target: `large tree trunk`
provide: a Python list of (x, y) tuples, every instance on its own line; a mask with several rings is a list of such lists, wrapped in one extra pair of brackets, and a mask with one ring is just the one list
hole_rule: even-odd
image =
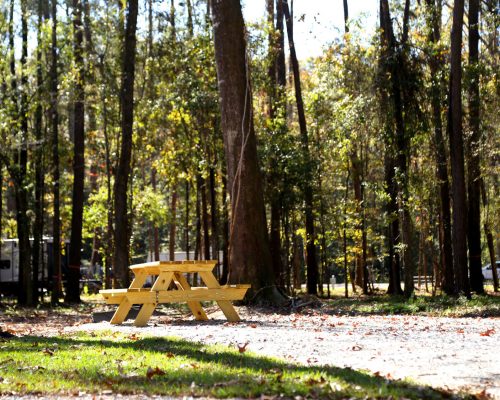
[(480, 183), (481, 176), (480, 165), (480, 143), (481, 139), (480, 126), (480, 103), (479, 80), (480, 79), (478, 58), (479, 34), (478, 30), (479, 18), (479, 0), (469, 0), (469, 85), (468, 89), (469, 105), (469, 124), (471, 133), (467, 142), (468, 176), (467, 182), (468, 196), (468, 216), (467, 235), (469, 255), (470, 283), (472, 290), (480, 294), (484, 293), (483, 278), (481, 270), (481, 246)]
[(296, 54), (293, 37), (293, 23), (287, 1), (283, 0), (283, 10), (287, 28), (287, 33), (290, 52), (290, 57), (294, 78), (295, 93), (297, 106), (297, 111), (301, 136), (302, 152), (305, 164), (305, 168), (303, 180), (303, 188), (305, 207), (306, 249), (307, 281), (307, 292), (310, 294), (317, 294), (318, 282), (318, 267), (316, 257), (315, 235), (314, 226), (312, 176), (308, 134), (307, 129), (303, 102), (301, 88), (300, 74), (298, 60)]
[[(449, 182), (447, 166), (448, 164), (442, 125), (441, 111), (443, 84), (442, 72), (444, 65), (444, 59), (434, 50), (429, 61), (430, 66), (432, 83), (431, 92), (432, 116), (434, 128), (434, 141), (436, 161), (436, 177), (439, 185), (440, 203), (439, 219), (441, 240), (440, 249), (443, 274), (442, 288), (445, 293), (449, 294), (453, 294), (454, 290), (454, 278), (451, 237), (451, 222)], [(439, 43), (441, 35), (440, 33), (441, 25), (441, 13), (442, 7), (441, 0), (427, 0), (427, 4), (429, 9), (429, 41), (435, 46)]]
[(80, 302), (79, 284), (80, 274), (82, 235), (83, 213), (84, 175), (85, 171), (84, 154), (84, 123), (85, 119), (84, 100), (84, 71), (83, 48), (83, 34), (82, 17), (83, 11), (82, 0), (73, 0), (74, 59), (76, 68), (76, 81), (74, 85), (75, 97), (73, 105), (73, 131), (74, 137), (73, 170), (74, 179), (73, 181), (72, 204), (71, 231), (69, 253), (69, 262), (67, 278), (67, 287), (65, 299), (67, 302), (76, 303)]
[(462, 123), (462, 101), (461, 97), (462, 79), (461, 53), (464, 6), (464, 0), (455, 0), (453, 11), (453, 22), (451, 34), (451, 57), (448, 120), (448, 130), (450, 149), (452, 184), (453, 214), (452, 237), (454, 266), (456, 278), (456, 289), (467, 296), (470, 296), (467, 262), (467, 216), (463, 142)]
[(128, 0), (128, 7), (123, 58), (122, 82), (120, 99), (122, 116), (121, 121), (122, 132), (120, 157), (115, 182), (114, 198), (115, 210), (115, 220), (114, 243), (115, 248), (113, 261), (116, 283), (119, 286), (125, 287), (129, 285), (129, 274), (128, 270), (129, 260), (129, 222), (127, 202), (127, 191), (131, 167), (132, 145), (134, 98), (135, 64), (136, 42), (136, 32), (138, 8), (138, 0)]
[(244, 24), (239, 0), (213, 0), (212, 7), (216, 64), (220, 97), (221, 119), (228, 174), (228, 184), (231, 195), (231, 215), (229, 249), (230, 268), (229, 283), (250, 283), (252, 287), (248, 299), (257, 301), (262, 300), (276, 302), (283, 300), (282, 296), (274, 287), (275, 280), (269, 246), (262, 189), (262, 180), (259, 169), (252, 111), (252, 99), (246, 55), (246, 45), (244, 35)]
[(52, 304), (56, 304), (59, 300), (62, 294), (61, 255), (61, 240), (60, 201), (60, 181), (59, 158), (59, 139), (58, 126), (59, 122), (58, 105), (58, 71), (57, 67), (58, 63), (57, 36), (57, 0), (52, 0), (52, 11), (51, 54), (50, 77), (50, 114), (52, 154), (53, 206), (53, 222), (52, 226), (53, 246), (53, 253), (52, 280), (52, 289), (51, 300)]

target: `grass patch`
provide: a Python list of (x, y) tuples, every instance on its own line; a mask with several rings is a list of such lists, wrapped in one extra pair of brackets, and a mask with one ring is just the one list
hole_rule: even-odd
[(325, 300), (329, 307), (335, 312), (339, 314), (358, 315), (415, 315), (457, 317), (496, 317), (500, 316), (500, 296), (496, 295), (473, 295), (471, 300), (464, 297), (452, 297), (444, 295), (434, 296), (420, 295), (410, 299), (407, 299), (401, 296), (391, 296), (384, 294), (369, 296), (361, 296), (349, 298), (337, 297), (329, 300)]
[(221, 398), (235, 397), (254, 398), (264, 395), (273, 396), (338, 399), (345, 398), (420, 398), (437, 399), (449, 397), (449, 394), (407, 382), (390, 380), (347, 368), (303, 366), (286, 363), (276, 359), (257, 356), (251, 353), (242, 353), (224, 346), (209, 346), (171, 338), (144, 337), (133, 334), (128, 337), (121, 333), (100, 332), (96, 333), (77, 333), (70, 335), (51, 337), (24, 336), (5, 339), (0, 345), (0, 393), (17, 395), (30, 394), (50, 395), (61, 394), (75, 395), (83, 392), (89, 394), (137, 394), (183, 396), (205, 396)]

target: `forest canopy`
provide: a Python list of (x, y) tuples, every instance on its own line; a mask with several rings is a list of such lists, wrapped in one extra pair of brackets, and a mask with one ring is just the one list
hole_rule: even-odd
[[(378, 282), (388, 283), (388, 293), (413, 296), (415, 285), (425, 281), (425, 290), (453, 295), (485, 292), (482, 265), (494, 265), (500, 252), (499, 151), (499, 10), (497, 1), (379, 0), (376, 27), (366, 26), (365, 16), (350, 20), (348, 0), (336, 1), (344, 22), (341, 35), (327, 39), (321, 55), (301, 60), (296, 56), (294, 26), (305, 17), (294, 14), (292, 0), (262, 0), (266, 12), (258, 22), (245, 23), (239, 0), (127, 1), (71, 0), (0, 0), (0, 230), (2, 267), (13, 251), (9, 244), (15, 238), (18, 274), (12, 282), (2, 275), (0, 282), (17, 284), (19, 303), (34, 305), (49, 291), (52, 301), (80, 302), (80, 280), (98, 281), (104, 287), (122, 287), (130, 282), (129, 264), (151, 260), (174, 259), (219, 260), (216, 276), (223, 283), (252, 283), (249, 301), (259, 298), (276, 303), (302, 289), (313, 295), (328, 295), (332, 276), (348, 290), (370, 294)], [(494, 289), (498, 288), (498, 278), (493, 267)]]

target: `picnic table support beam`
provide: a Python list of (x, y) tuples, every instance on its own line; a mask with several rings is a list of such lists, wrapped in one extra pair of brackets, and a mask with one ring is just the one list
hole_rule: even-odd
[[(205, 312), (202, 307), (200, 302), (196, 301), (188, 301), (187, 304), (196, 320), (209, 320)], [(184, 276), (180, 273), (175, 273), (175, 277), (180, 286), (179, 290), (191, 290), (191, 287)]]
[[(221, 300), (216, 302), (226, 317), (228, 321), (233, 322), (239, 322), (240, 318), (234, 307), (230, 301), (226, 300)], [(206, 286), (210, 289), (217, 289), (221, 288), (221, 287), (214, 275), (210, 272), (202, 271), (200, 275)]]

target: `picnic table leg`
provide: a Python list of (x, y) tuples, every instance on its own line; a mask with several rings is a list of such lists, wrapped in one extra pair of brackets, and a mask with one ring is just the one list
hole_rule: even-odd
[[(240, 321), (240, 318), (234, 307), (230, 301), (226, 300), (220, 300), (222, 301), (217, 301), (217, 303), (223, 312), (229, 322), (236, 322)], [(202, 279), (206, 285), (208, 289), (217, 289), (221, 287), (217, 280), (212, 272), (204, 271), (200, 271), (200, 275)]]
[(123, 323), (129, 312), (132, 306), (132, 304), (125, 296), (121, 302), (118, 307), (113, 316), (110, 322), (112, 324), (119, 324)]
[[(123, 323), (129, 312), (133, 304), (125, 297), (121, 302), (114, 314), (110, 322), (112, 324), (119, 324)], [(142, 273), (137, 273), (131, 283), (129, 288), (141, 288), (144, 284), (147, 278), (147, 275)]]
[[(147, 325), (147, 323), (155, 309), (157, 304), (155, 303), (146, 303), (142, 305), (142, 306), (133, 324), (138, 327)], [(174, 273), (172, 272), (162, 272), (157, 278), (151, 289), (152, 292), (156, 292), (162, 290), (167, 290), (172, 280)]]
[[(208, 318), (202, 307), (200, 302), (196, 301), (188, 301), (187, 304), (190, 309), (196, 320), (208, 320)], [(181, 290), (191, 290), (191, 287), (185, 278), (181, 273), (175, 273), (175, 278), (179, 284)]]

